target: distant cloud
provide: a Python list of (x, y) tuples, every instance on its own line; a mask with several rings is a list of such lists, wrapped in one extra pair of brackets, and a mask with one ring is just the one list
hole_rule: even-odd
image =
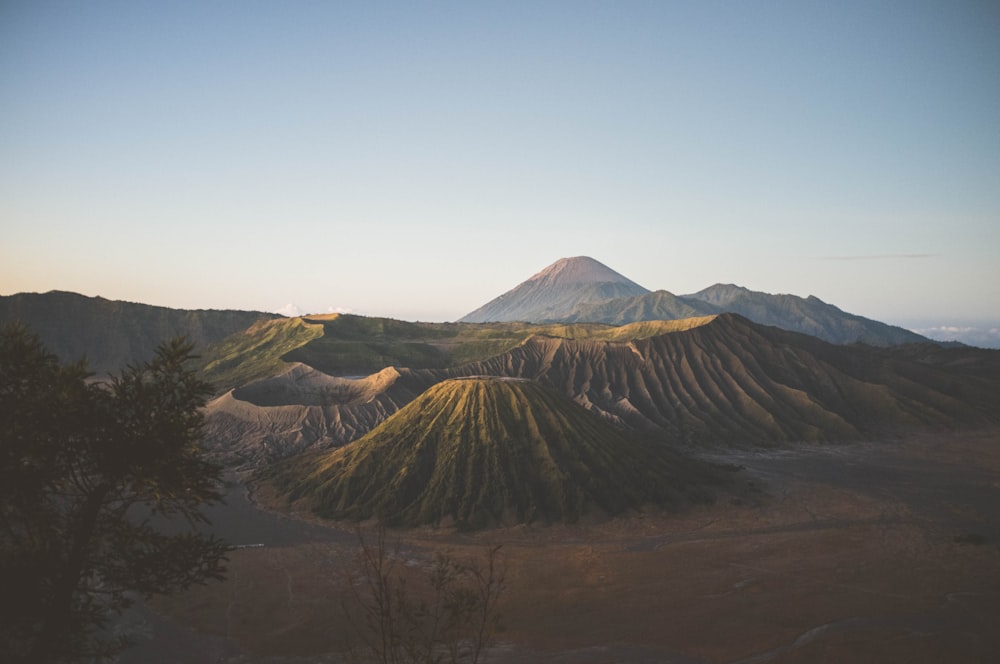
[(934, 340), (941, 341), (958, 341), (965, 344), (985, 348), (1000, 348), (1000, 327), (983, 327), (952, 325), (940, 325), (915, 329), (913, 331)]
[(922, 259), (935, 257), (939, 254), (919, 253), (907, 254), (901, 253), (899, 254), (883, 254), (861, 255), (825, 256), (819, 258), (822, 260), (849, 261), (870, 260), (886, 260), (909, 259)]
[(275, 313), (289, 317), (296, 317), (301, 315), (300, 309), (293, 303), (289, 303), (274, 311)]
[[(289, 317), (296, 317), (311, 313), (318, 313), (315, 311), (304, 312), (300, 307), (293, 303), (289, 303), (278, 309), (274, 310), (275, 313)], [(353, 313), (353, 309), (332, 305), (328, 307), (324, 313), (333, 314), (346, 314)]]

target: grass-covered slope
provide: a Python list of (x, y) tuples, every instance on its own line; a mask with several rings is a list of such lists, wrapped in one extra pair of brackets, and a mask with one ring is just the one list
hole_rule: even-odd
[(434, 386), (363, 438), (332, 452), (297, 456), (264, 474), (285, 498), (325, 517), (339, 519), (380, 519), (395, 525), (450, 523), (460, 527), (477, 528), (501, 523), (574, 521), (592, 509), (612, 514), (647, 504), (674, 505), (685, 501), (710, 499), (704, 485), (716, 476), (702, 464), (634, 440), (571, 401), (566, 396), (530, 381), (489, 378), (447, 380)]
[(202, 360), (204, 377), (221, 392), (246, 383), (280, 373), (288, 366), (283, 358), (290, 352), (323, 336), (324, 327), (302, 318), (281, 319), (261, 321), (242, 331), (233, 334), (209, 348)]
[(410, 322), (384, 318), (334, 314), (263, 322), (230, 337), (209, 349), (205, 358), (205, 376), (221, 389), (245, 384), (249, 381), (281, 374), (292, 364), (301, 363), (334, 376), (367, 376), (391, 367), (416, 370), (452, 368), (490, 358), (515, 348), (533, 335), (571, 339), (638, 339), (700, 324), (707, 320), (650, 321), (619, 327), (601, 324), (576, 324), (558, 323), (543, 325), (509, 322), (479, 324)]

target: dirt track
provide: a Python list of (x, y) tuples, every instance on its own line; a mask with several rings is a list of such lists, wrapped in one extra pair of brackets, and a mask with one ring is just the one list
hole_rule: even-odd
[[(502, 543), (507, 557), (508, 587), (503, 607), (505, 629), (489, 661), (514, 664), (601, 662), (988, 662), (1000, 646), (1000, 431), (920, 438), (899, 442), (804, 449), (793, 453), (727, 454), (719, 459), (747, 467), (737, 475), (743, 487), (710, 507), (679, 514), (648, 514), (570, 527), (517, 528), (466, 537), (427, 530), (399, 533), (415, 562), (443, 547), (459, 555), (476, 553), (487, 540)], [(266, 543), (266, 547), (234, 551), (227, 581), (157, 602), (156, 609), (188, 629), (161, 623), (156, 627), (175, 630), (169, 641), (174, 653), (186, 648), (185, 660), (284, 661), (338, 661), (318, 654), (341, 648), (349, 631), (340, 608), (354, 546), (353, 534), (256, 512), (236, 500), (228, 512), (215, 515), (224, 536), (240, 543)], [(169, 649), (146, 645), (130, 661), (154, 662)]]

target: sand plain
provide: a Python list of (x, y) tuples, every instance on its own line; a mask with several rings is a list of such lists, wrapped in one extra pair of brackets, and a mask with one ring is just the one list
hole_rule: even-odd
[[(696, 507), (680, 513), (645, 513), (566, 526), (516, 527), (466, 535), (428, 528), (390, 533), (405, 555), (405, 568), (420, 575), (437, 549), (459, 556), (477, 556), (488, 543), (503, 544), (508, 583), (501, 605), (503, 629), (488, 660), (498, 664), (656, 662), (729, 664), (823, 662), (990, 662), (1000, 650), (1000, 430), (991, 430), (922, 435), (862, 444), (809, 446), (788, 450), (714, 453), (711, 459), (740, 467), (732, 490), (720, 496), (714, 506)], [(341, 608), (351, 597), (346, 588), (355, 574), (356, 535), (350, 527), (328, 527), (252, 507), (235, 484), (229, 505), (212, 514), (220, 534), (237, 544), (265, 544), (232, 551), (228, 579), (154, 602), (138, 616), (148, 637), (122, 661), (341, 662), (352, 630)]]

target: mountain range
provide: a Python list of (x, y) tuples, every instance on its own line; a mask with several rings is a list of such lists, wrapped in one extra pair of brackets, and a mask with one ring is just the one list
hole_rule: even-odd
[[(690, 447), (779, 445), (874, 438), (911, 430), (983, 425), (1000, 421), (1000, 351), (920, 345), (891, 348), (832, 344), (810, 336), (760, 325), (732, 313), (694, 319), (637, 323), (620, 327), (599, 325), (449, 324), (408, 324), (406, 339), (372, 336), (371, 346), (386, 351), (409, 348), (411, 358), (433, 358), (433, 363), (407, 366), (370, 364), (364, 376), (350, 376), (362, 356), (377, 361), (358, 341), (328, 341), (323, 371), (301, 362), (288, 365), (285, 371), (232, 388), (208, 405), (209, 439), (234, 463), (258, 467), (302, 451), (340, 446), (360, 438), (436, 383), (453, 378), (487, 376), (528, 379), (554, 389), (618, 428), (657, 436), (673, 445)], [(349, 327), (375, 323), (370, 319), (341, 316), (311, 323), (332, 337), (343, 319)], [(323, 355), (323, 336), (315, 336), (284, 356)], [(503, 346), (482, 343), (482, 334)], [(450, 336), (442, 336), (442, 325), (451, 325)], [(355, 356), (342, 352), (345, 345), (356, 349)]]
[(212, 454), (232, 468), (253, 469), (285, 500), (333, 518), (381, 518), (403, 525), (446, 522), (463, 528), (524, 521), (573, 521), (590, 512), (612, 514), (650, 503), (668, 507), (709, 498), (718, 474), (693, 457), (706, 450), (889, 438), (918, 431), (943, 431), (1000, 425), (1000, 351), (936, 344), (904, 330), (850, 314), (814, 298), (758, 293), (733, 285), (717, 285), (688, 296), (647, 290), (589, 257), (563, 259), (455, 323), (422, 323), (339, 314), (287, 318), (258, 312), (172, 310), (57, 292), (0, 297), (0, 320), (20, 319), (40, 332), (49, 349), (68, 361), (86, 355), (99, 372), (147, 358), (161, 340), (182, 332), (201, 345), (201, 374), (216, 386), (217, 396), (205, 407), (206, 441)]
[(905, 329), (847, 313), (813, 296), (802, 298), (794, 295), (761, 293), (731, 284), (717, 284), (692, 294), (677, 296), (665, 290), (650, 291), (590, 257), (562, 258), (517, 286), (460, 319), (464, 322), (524, 321), (529, 322), (596, 322), (618, 325), (639, 321), (667, 320), (724, 313), (737, 313), (755, 322), (811, 335), (838, 344), (857, 342), (880, 346), (931, 341), (925, 337)]
[[(860, 342), (880, 346), (931, 341), (917, 333), (845, 312), (816, 298), (763, 293), (732, 285), (718, 284), (689, 295), (677, 296), (665, 290), (650, 291), (591, 257), (562, 258), (514, 288), (463, 317), (457, 322), (600, 323), (619, 325), (640, 321), (670, 320), (735, 312), (753, 321), (811, 335), (839, 344)], [(185, 335), (203, 349), (255, 324), (284, 319), (281, 315), (256, 311), (220, 310), (184, 310), (80, 295), (62, 290), (43, 293), (21, 293), (0, 297), (0, 322), (20, 320), (38, 334), (48, 349), (66, 362), (86, 358), (91, 369), (101, 375), (150, 358), (158, 343), (172, 336)]]

